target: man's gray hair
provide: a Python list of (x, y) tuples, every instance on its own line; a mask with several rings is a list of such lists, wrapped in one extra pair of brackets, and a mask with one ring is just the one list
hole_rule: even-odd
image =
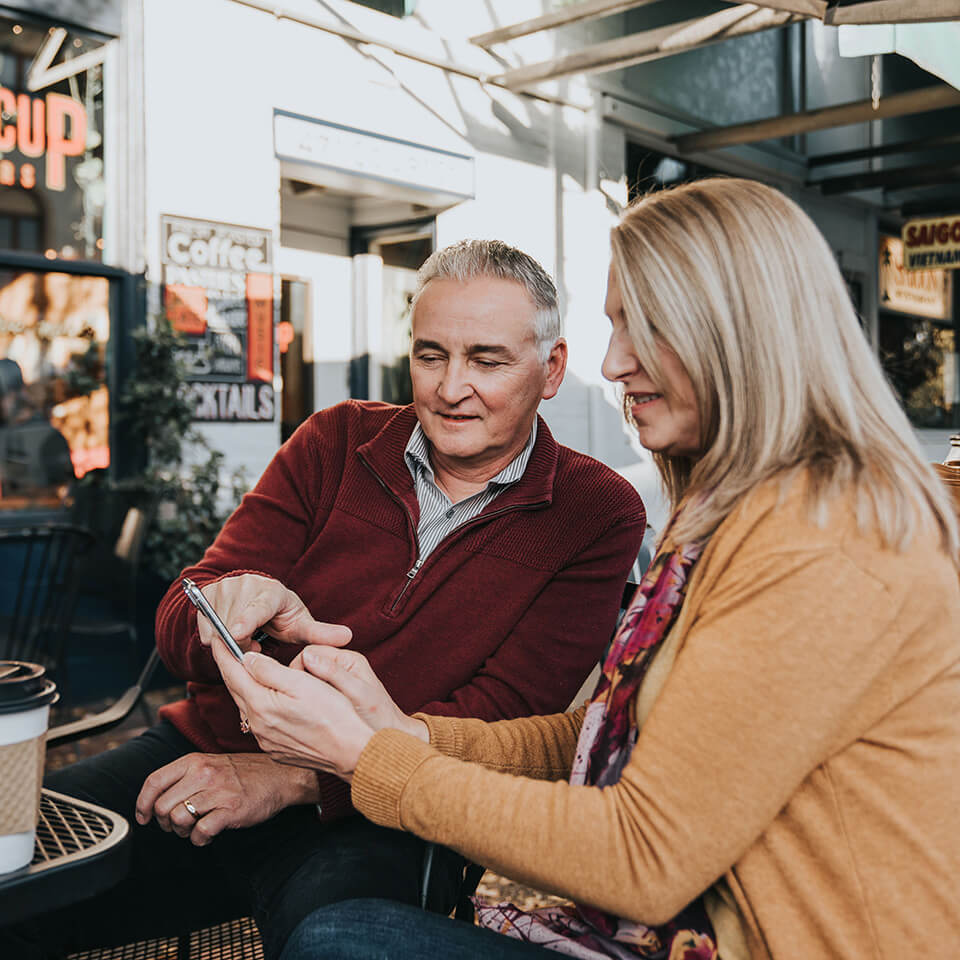
[(499, 240), (467, 239), (435, 251), (418, 270), (417, 288), (412, 300), (411, 315), (426, 285), (437, 279), (453, 279), (463, 282), (480, 278), (497, 278), (517, 282), (525, 289), (535, 306), (534, 333), (540, 361), (545, 363), (554, 344), (561, 334), (561, 325), (556, 287), (542, 266), (527, 254)]

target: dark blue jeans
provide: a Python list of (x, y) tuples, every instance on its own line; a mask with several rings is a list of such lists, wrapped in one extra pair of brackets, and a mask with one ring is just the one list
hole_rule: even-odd
[[(134, 819), (135, 799), (150, 772), (196, 749), (170, 723), (162, 722), (140, 736), (109, 751), (48, 775), (46, 786), (122, 813), (131, 825), (132, 861), (130, 875), (109, 891), (0, 934), (0, 958), (49, 958), (95, 946), (112, 946), (159, 936), (170, 936), (250, 914), (258, 923), (268, 960), (278, 956), (290, 932), (315, 909), (340, 900), (374, 896), (411, 904), (418, 904), (424, 844), (415, 836), (377, 826), (357, 815), (330, 824), (318, 822), (313, 806), (288, 808), (267, 822), (245, 829), (225, 831), (208, 846), (197, 848), (187, 840), (161, 830), (154, 822), (139, 827)], [(429, 906), (448, 914), (455, 902), (463, 860), (452, 851), (436, 849)]]
[(394, 902), (369, 899), (339, 903), (318, 909), (305, 919), (290, 936), (280, 960), (439, 960), (444, 957), (468, 960), (546, 960), (560, 956), (547, 948), (516, 940), (470, 924)]

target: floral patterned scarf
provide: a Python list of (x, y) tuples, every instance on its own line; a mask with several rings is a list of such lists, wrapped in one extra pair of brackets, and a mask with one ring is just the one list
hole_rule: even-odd
[[(672, 627), (682, 605), (689, 575), (700, 553), (699, 544), (659, 553), (646, 573), (606, 653), (599, 682), (583, 719), (570, 784), (606, 786), (617, 783), (637, 740), (635, 697), (654, 657)], [(649, 927), (585, 906), (565, 905), (523, 911), (512, 904), (477, 904), (479, 925), (584, 960), (615, 958), (619, 960), (716, 960), (716, 937), (700, 898), (663, 926)]]

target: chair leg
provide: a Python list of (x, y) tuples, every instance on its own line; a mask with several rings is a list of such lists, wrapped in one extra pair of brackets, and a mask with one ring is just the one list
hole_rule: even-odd
[(471, 897), (475, 892), (486, 869), (481, 865), (469, 863), (465, 870), (463, 882), (454, 915), (458, 919), (471, 923), (475, 922), (475, 909)]
[(426, 909), (433, 862), (436, 846), (433, 842), (428, 842), (425, 849), (420, 892), (420, 905), (421, 909)]
[(139, 707), (144, 718), (145, 724), (148, 728), (154, 726), (155, 720), (150, 705), (147, 700), (145, 691), (141, 696)]
[(177, 947), (176, 960), (191, 960), (190, 955), (190, 947), (191, 935), (188, 933), (177, 936)]
[[(475, 919), (475, 913), (471, 897), (475, 891), (485, 871), (485, 867), (480, 865), (468, 862), (464, 870), (457, 896), (457, 900), (454, 913), (455, 918), (472, 923)], [(420, 896), (420, 907), (426, 910), (436, 844), (427, 842), (424, 852)]]

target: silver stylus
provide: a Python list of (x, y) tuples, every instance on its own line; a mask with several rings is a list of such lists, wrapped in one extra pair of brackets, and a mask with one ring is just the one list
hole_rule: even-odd
[(243, 662), (243, 652), (231, 634), (195, 583), (190, 578), (183, 578), (182, 585), (185, 593), (197, 609), (206, 616), (233, 655), (238, 661)]

